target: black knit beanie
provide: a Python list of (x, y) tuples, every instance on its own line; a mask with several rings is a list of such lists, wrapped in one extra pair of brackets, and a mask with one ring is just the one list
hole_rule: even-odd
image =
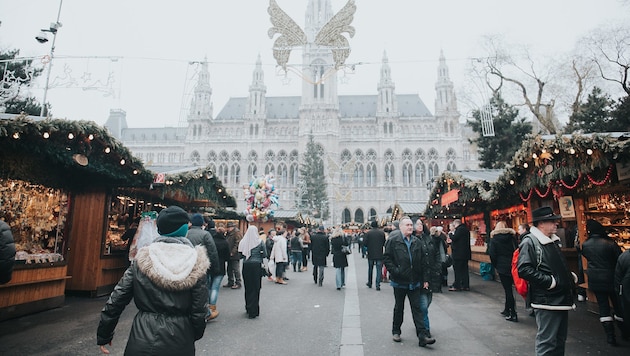
[(158, 233), (161, 235), (167, 235), (172, 233), (180, 229), (182, 225), (186, 224), (190, 221), (189, 216), (187, 212), (181, 208), (177, 206), (170, 206), (170, 207), (163, 209), (159, 214), (156, 221), (157, 225)]

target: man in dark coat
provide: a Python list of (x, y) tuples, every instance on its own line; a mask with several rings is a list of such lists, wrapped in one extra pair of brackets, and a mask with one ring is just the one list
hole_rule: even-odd
[(313, 273), (314, 283), (316, 283), (321, 287), (323, 282), (324, 276), (324, 269), (326, 266), (327, 255), (328, 256), (330, 252), (330, 243), (328, 237), (325, 233), (325, 230), (323, 226), (319, 226), (318, 231), (314, 234), (311, 237), (312, 260), (313, 266)]
[(243, 237), (242, 234), (233, 221), (227, 222), (227, 230), (226, 239), (230, 247), (230, 257), (227, 268), (228, 282), (223, 287), (235, 289), (241, 288), (240, 257), (238, 253), (238, 245)]
[(423, 248), (423, 244), (413, 234), (413, 223), (409, 217), (403, 217), (400, 222), (399, 229), (391, 233), (386, 243), (383, 260), (390, 274), (391, 285), (394, 292), (395, 302), (392, 326), (393, 341), (401, 343), (401, 328), (403, 321), (405, 297), (409, 302), (420, 347), (435, 343), (435, 339), (429, 337), (428, 332), (425, 327), (423, 315), (420, 305), (421, 294), (423, 289), (429, 289), (429, 273), (427, 253)]
[(125, 307), (133, 300), (138, 310), (132, 324), (125, 350), (125, 355), (195, 355), (194, 342), (202, 337), (206, 326), (205, 319), (208, 294), (206, 272), (209, 267), (206, 249), (202, 246), (193, 247), (189, 240), (185, 238), (188, 230), (189, 217), (187, 212), (176, 206), (170, 206), (160, 212), (156, 220), (158, 233), (162, 236), (149, 245), (139, 250), (134, 263), (127, 269), (111, 294), (102, 311), (97, 333), (97, 343), (103, 353), (110, 353), (104, 345), (111, 344), (114, 334), (114, 330)]
[(455, 229), (451, 239), (451, 244), (454, 275), (454, 283), (449, 287), (448, 291), (466, 291), (470, 290), (469, 281), (469, 277), (468, 262), (471, 258), (470, 232), (466, 226), (459, 219), (455, 219), (452, 224)]
[(368, 265), (368, 281), (365, 286), (372, 289), (373, 271), (376, 265), (376, 290), (380, 292), (380, 288), (382, 273), (382, 267), (383, 249), (386, 241), (384, 232), (378, 228), (378, 223), (375, 221), (371, 221), (371, 230), (364, 234), (364, 243), (367, 247)]
[(9, 225), (5, 221), (0, 220), (0, 284), (4, 284), (9, 282), (12, 277), (12, 273), (15, 261), (15, 257), (16, 251), (14, 241)]
[(617, 261), (615, 270), (614, 283), (615, 289), (621, 304), (621, 318), (616, 319), (622, 332), (622, 338), (626, 340), (630, 339), (630, 249), (628, 249), (620, 255)]

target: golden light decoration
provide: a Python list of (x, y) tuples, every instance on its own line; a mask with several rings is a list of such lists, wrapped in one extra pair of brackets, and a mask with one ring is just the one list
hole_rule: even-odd
[(529, 166), (527, 162), (526, 161), (523, 165), (524, 168), (528, 168), (528, 166)]
[(111, 148), (110, 147), (106, 147), (104, 150), (105, 153), (108, 154), (111, 152)]
[(70, 140), (74, 139), (74, 134), (72, 132), (68, 133), (68, 137), (67, 135), (68, 139), (70, 139)]
[(88, 140), (92, 141), (94, 139), (94, 135), (92, 134), (91, 133), (88, 137)]
[(587, 154), (588, 155), (592, 155), (593, 154), (593, 150), (589, 148), (589, 150), (588, 148), (586, 152)]
[(17, 132), (16, 132), (11, 136), (15, 139), (19, 139), (20, 138), (20, 134)]
[(126, 162), (125, 159), (121, 159), (120, 161), (120, 165), (125, 165)]
[(46, 139), (48, 139), (50, 137), (50, 133), (48, 132), (44, 132), (43, 134), (43, 138)]
[(576, 153), (575, 149), (574, 148), (570, 148), (569, 153), (572, 155)]

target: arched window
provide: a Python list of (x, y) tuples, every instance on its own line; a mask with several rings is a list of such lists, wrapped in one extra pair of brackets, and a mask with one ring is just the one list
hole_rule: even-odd
[(393, 124), (391, 121), (389, 124), (389, 133), (392, 134), (393, 134)]
[(416, 150), (414, 156), (415, 154), (415, 159), (421, 161), (425, 161), (426, 157), (425, 151), (420, 148)]
[(370, 211), (368, 218), (368, 221), (371, 221), (376, 219), (377, 217), (377, 213), (375, 209), (373, 208), (371, 208)]
[(216, 162), (217, 160), (217, 155), (215, 151), (211, 150), (207, 155), (207, 158), (208, 162)]
[(281, 163), (278, 166), (277, 177), (278, 175), (279, 182), (282, 187), (286, 187), (288, 183), (288, 171), (286, 165), (287, 164)]
[(428, 179), (430, 180), (438, 176), (439, 174), (439, 170), (438, 166), (436, 162), (430, 162), (428, 168)]
[(364, 186), (364, 169), (363, 164), (359, 163), (357, 163), (355, 167), (354, 176), (354, 186), (356, 187), (360, 187)]
[(415, 184), (418, 185), (424, 184), (426, 178), (426, 174), (425, 176), (426, 171), (424, 163), (420, 162), (418, 162), (415, 167)]
[(454, 162), (450, 161), (447, 165), (447, 169), (445, 170), (452, 172), (457, 170), (456, 165)]
[(439, 157), (437, 150), (433, 148), (431, 148), (428, 153), (428, 158), (430, 161), (433, 160), (437, 160)]
[(191, 163), (195, 165), (199, 165), (200, 161), (200, 154), (196, 150), (192, 152), (190, 156)]
[(393, 163), (389, 162), (385, 164), (385, 181), (390, 184), (394, 182), (394, 168)]
[(345, 208), (343, 211), (342, 216), (342, 223), (350, 223), (351, 221), (351, 214), (349, 210), (350, 209)]
[(298, 160), (298, 154), (297, 150), (292, 150), (289, 155), (289, 161), (293, 162)]
[(231, 167), (230, 175), (232, 178), (232, 182), (235, 184), (240, 184), (240, 166), (238, 163), (234, 163)]
[(404, 162), (406, 160), (410, 161), (412, 159), (412, 155), (411, 150), (407, 149), (405, 149), (402, 154), (402, 158)]
[(351, 154), (349, 150), (345, 149), (346, 150), (343, 150), (340, 157), (342, 164), (349, 161), (351, 158)]
[(277, 157), (279, 161), (287, 161), (288, 156), (287, 155), (286, 151), (283, 150), (279, 151), (279, 152)]
[(412, 168), (411, 163), (407, 162), (403, 164), (402, 174), (404, 175), (402, 176), (403, 182), (403, 186), (408, 186), (410, 185), (412, 181), (411, 176), (412, 178)]
[(357, 209), (355, 212), (355, 216), (354, 221), (357, 223), (364, 223), (364, 214), (362, 209)]
[(368, 149), (366, 156), (367, 160), (371, 161), (375, 161), (377, 157), (375, 150), (371, 149), (369, 151)]
[(358, 149), (355, 152), (355, 156), (357, 160), (361, 161), (365, 159), (365, 156), (362, 150)]
[(275, 172), (274, 165), (272, 163), (268, 163), (265, 167), (265, 175), (272, 174)]
[(375, 163), (371, 162), (367, 165), (366, 179), (366, 183), (368, 187), (372, 187), (376, 186), (377, 182), (377, 176), (376, 167)]
[(227, 151), (221, 151), (219, 155), (219, 160), (223, 162), (227, 162), (229, 158)]
[(273, 151), (269, 150), (265, 153), (265, 160), (268, 161), (273, 161), (275, 159), (275, 155)]
[(297, 163), (292, 163), (289, 170), (289, 184), (294, 187), (297, 186), (299, 174), (299, 170), (298, 165)]
[(248, 160), (251, 161), (256, 161), (258, 158), (258, 156), (256, 152), (252, 150), (248, 154)]
[(239, 151), (233, 151), (231, 157), (232, 161), (236, 162), (240, 162), (241, 158), (241, 155)]
[(222, 182), (228, 182), (228, 168), (227, 164), (223, 163), (221, 163), (219, 167), (218, 175)]
[(256, 164), (252, 162), (249, 166), (248, 169), (248, 180), (251, 179), (252, 179), (257, 176), (257, 166)]
[(384, 155), (385, 160), (387, 161), (391, 161), (395, 158), (394, 153), (391, 149), (387, 149)]

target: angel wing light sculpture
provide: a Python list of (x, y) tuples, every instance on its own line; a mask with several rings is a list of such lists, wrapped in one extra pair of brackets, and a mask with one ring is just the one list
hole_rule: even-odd
[[(344, 65), (345, 61), (350, 53), (349, 41), (342, 33), (346, 33), (352, 38), (355, 33), (355, 29), (350, 24), (356, 11), (355, 0), (349, 0), (344, 7), (327, 22), (321, 29), (316, 36), (314, 43), (321, 46), (326, 46), (331, 48), (336, 70)], [(276, 34), (280, 34), (274, 42), (273, 49), (273, 53), (278, 65), (286, 71), (291, 50), (295, 47), (299, 46), (303, 46), (307, 44), (307, 36), (297, 23), (292, 19), (280, 8), (275, 0), (270, 0), (268, 11), (273, 26), (268, 31), (269, 38), (273, 38)]]

